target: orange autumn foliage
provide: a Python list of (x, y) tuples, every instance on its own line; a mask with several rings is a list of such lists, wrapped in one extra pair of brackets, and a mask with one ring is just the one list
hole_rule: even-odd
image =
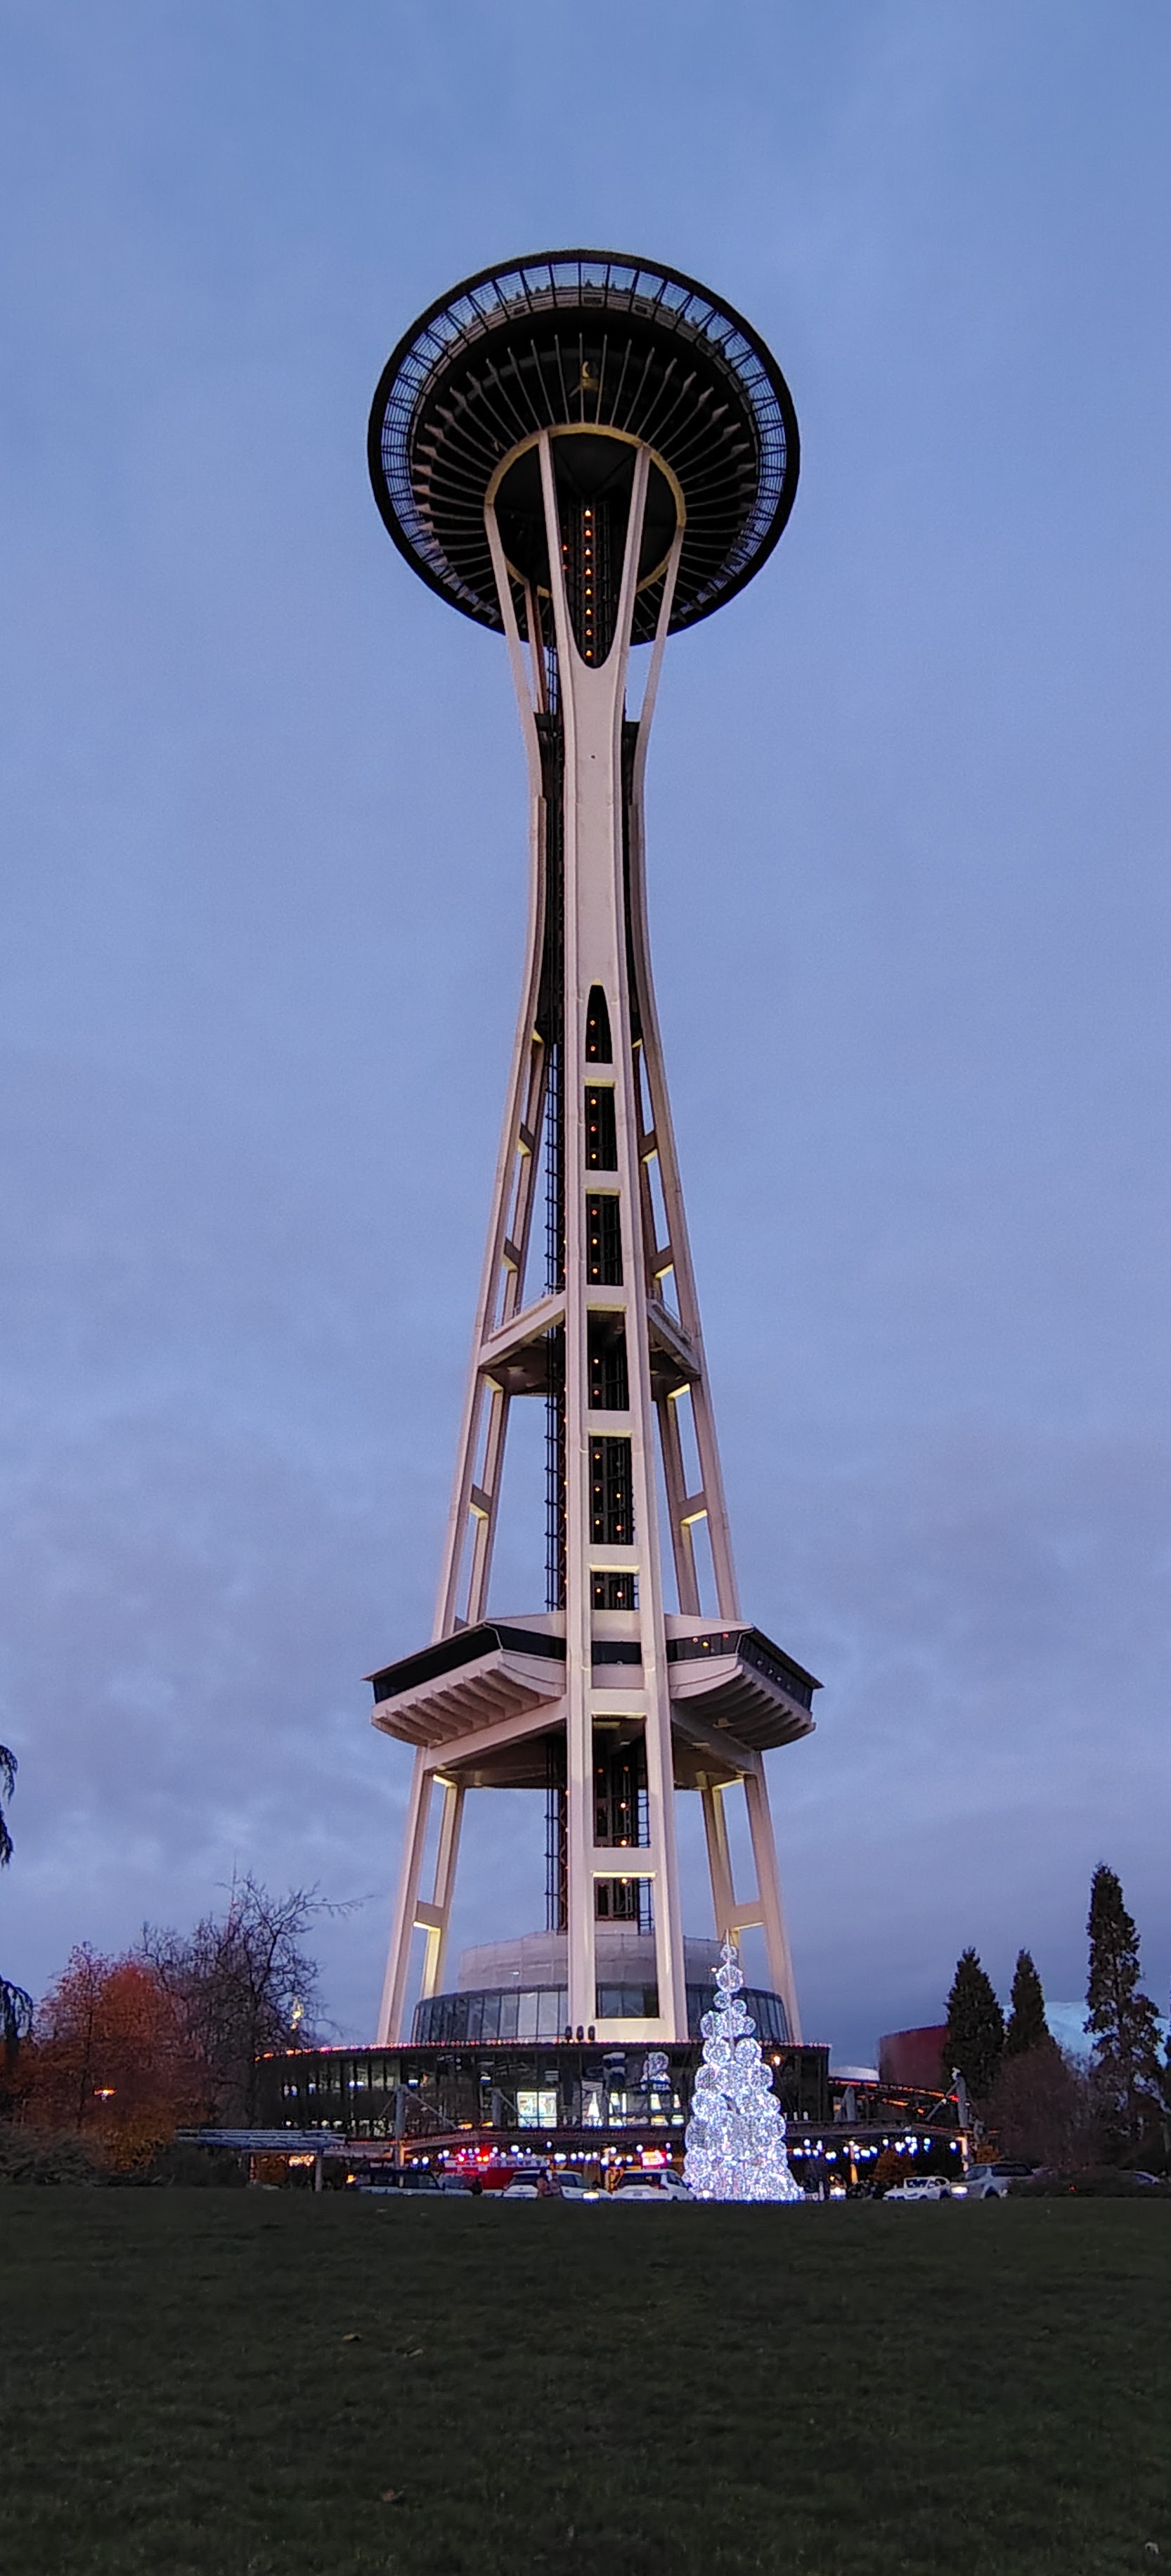
[(191, 2066), (175, 2001), (150, 1963), (134, 1956), (110, 1961), (84, 1946), (74, 1950), (67, 1966), (39, 2006), (29, 2058), (24, 2117), (40, 2129), (78, 2131), (107, 2154), (115, 2170), (131, 2170), (147, 2161), (183, 2126), (203, 2116), (198, 2071)]

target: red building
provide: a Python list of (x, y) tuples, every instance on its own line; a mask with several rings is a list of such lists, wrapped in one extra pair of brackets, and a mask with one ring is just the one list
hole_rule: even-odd
[(932, 2025), (886, 2034), (879, 2040), (879, 2077), (882, 2085), (930, 2090), (942, 2089), (947, 2081), (944, 2066), (947, 2025)]

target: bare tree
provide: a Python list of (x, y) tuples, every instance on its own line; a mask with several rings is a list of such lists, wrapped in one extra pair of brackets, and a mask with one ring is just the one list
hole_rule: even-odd
[(1070, 2169), (1093, 2161), (1097, 2148), (1093, 2096), (1086, 2071), (1052, 2042), (1003, 2059), (990, 2104), (992, 2122), (1008, 2155), (1031, 2159), (1050, 2169)]
[(224, 1915), (205, 1917), (188, 1937), (154, 1926), (144, 1926), (140, 1949), (179, 2006), (192, 2063), (202, 2076), (206, 2119), (252, 2122), (258, 2097), (257, 2059), (287, 2050), (309, 2034), (318, 1987), (318, 1967), (302, 1945), (314, 1918), (346, 1909), (327, 1904), (314, 1890), (295, 1889), (282, 1897), (273, 1896), (250, 1872), (233, 1878)]

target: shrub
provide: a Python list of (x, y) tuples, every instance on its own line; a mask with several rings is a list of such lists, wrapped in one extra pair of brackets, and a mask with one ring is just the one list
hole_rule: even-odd
[(1156, 2185), (1139, 2182), (1133, 2172), (1115, 2166), (1095, 2166), (1064, 2171), (1052, 2171), (1012, 2181), (1009, 2186), (1009, 2196), (1027, 2198), (1078, 2197), (1171, 2200), (1171, 2185), (1166, 2180)]
[(0, 2185), (96, 2185), (106, 2180), (105, 2160), (95, 2150), (71, 2134), (52, 2134), (7, 2124), (0, 2126)]
[(247, 2174), (243, 2159), (231, 2150), (205, 2148), (182, 2142), (177, 2142), (164, 2147), (147, 2171), (127, 2178), (166, 2188), (246, 2188)]

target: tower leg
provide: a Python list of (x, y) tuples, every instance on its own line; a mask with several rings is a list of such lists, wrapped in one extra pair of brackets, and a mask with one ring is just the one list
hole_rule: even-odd
[(571, 2028), (588, 2028), (597, 2019), (596, 1980), (593, 1796), (593, 1729), (589, 1705), (587, 1676), (567, 1699), (566, 1758), (567, 1786), (567, 2010)]
[[(649, 1693), (646, 1732), (649, 1831), (656, 1869), (653, 1887), (653, 1909), (659, 2017), (674, 2038), (687, 2036), (687, 2013), (683, 1934), (674, 1811), (673, 1752), (665, 1673), (657, 1692)], [(644, 1641), (644, 1655), (650, 1652)]]
[(770, 1978), (774, 1990), (783, 1998), (791, 2039), (798, 2041), (801, 2035), (795, 1981), (781, 1895), (779, 1873), (763, 1764), (753, 1773), (745, 1775), (744, 1784), (760, 1908)]
[(729, 1937), (735, 1901), (733, 1880), (722, 1789), (717, 1783), (703, 1786), (701, 1796), (716, 1932), (721, 1942)]
[(385, 2046), (402, 2036), (412, 1937), (415, 1926), (419, 1885), (425, 1849), (434, 1774), (427, 1764), (426, 1753), (421, 1747), (416, 1753), (408, 1809), (402, 1869), (397, 1897), (377, 2032), (378, 2043)]
[(442, 1783), (443, 1801), (431, 1905), (416, 1907), (416, 1919), (427, 1931), (421, 1998), (427, 1998), (440, 1990), (446, 1953), (451, 1900), (453, 1893), (465, 1791), (462, 1784), (445, 1779)]
[(658, 1400), (657, 1406), (666, 1495), (680, 1613), (699, 1616), (701, 1607), (691, 1523), (686, 1516), (687, 1492), (675, 1397), (667, 1394)]

